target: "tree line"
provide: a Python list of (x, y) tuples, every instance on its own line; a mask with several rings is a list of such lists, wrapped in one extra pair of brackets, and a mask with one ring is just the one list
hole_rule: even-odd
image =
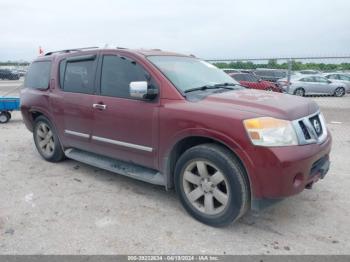
[(27, 66), (31, 63), (27, 62), (11, 62), (13, 61), (1, 62), (0, 60), (0, 66)]
[[(278, 63), (276, 59), (268, 60), (268, 63), (254, 63), (250, 61), (245, 62), (243, 61), (235, 61), (228, 63), (222, 62), (212, 63), (216, 66), (220, 68), (244, 69), (270, 68), (273, 69), (288, 69), (288, 63), (286, 62), (282, 63)], [(292, 70), (298, 71), (299, 70), (319, 70), (323, 71), (334, 70), (350, 70), (350, 63), (341, 63), (337, 64), (329, 63), (321, 63), (309, 62), (305, 63), (298, 61), (292, 60)]]

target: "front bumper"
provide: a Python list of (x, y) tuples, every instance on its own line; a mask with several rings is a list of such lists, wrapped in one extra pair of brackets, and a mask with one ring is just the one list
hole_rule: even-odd
[(252, 159), (253, 167), (249, 172), (253, 172), (255, 180), (252, 184), (252, 188), (253, 200), (259, 201), (263, 200), (269, 202), (273, 202), (299, 193), (306, 188), (311, 188), (313, 184), (319, 180), (324, 178), (328, 171), (330, 166), (330, 162), (329, 157), (332, 141), (330, 133), (322, 144), (311, 144), (298, 146), (270, 148), (256, 147), (252, 153), (255, 157)]

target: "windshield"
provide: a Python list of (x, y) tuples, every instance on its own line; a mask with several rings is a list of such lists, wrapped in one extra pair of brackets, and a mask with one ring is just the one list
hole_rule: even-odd
[(203, 86), (221, 84), (223, 83), (239, 85), (239, 83), (237, 82), (224, 72), (211, 64), (202, 60), (195, 58), (190, 57), (170, 56), (148, 56), (147, 58), (182, 92)]

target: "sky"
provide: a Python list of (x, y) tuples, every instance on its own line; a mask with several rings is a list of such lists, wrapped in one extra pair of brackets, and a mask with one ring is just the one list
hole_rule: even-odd
[(207, 59), (309, 56), (333, 56), (350, 55), (350, 0), (342, 0), (215, 0), (174, 0), (170, 1), (164, 0), (62, 0), (58, 1), (42, 0), (0, 0), (0, 61), (17, 60), (30, 61), (38, 56), (38, 47), (42, 46), (45, 52), (70, 48), (89, 46), (102, 46), (107, 45), (132, 48), (156, 48), (188, 54)]

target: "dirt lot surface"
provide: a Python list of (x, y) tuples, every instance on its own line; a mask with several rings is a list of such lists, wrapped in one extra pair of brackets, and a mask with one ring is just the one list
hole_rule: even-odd
[[(14, 112), (12, 120), (8, 123), (0, 126), (0, 254), (190, 254), (350, 254), (350, 107), (350, 95), (341, 98), (329, 97), (319, 97), (313, 98), (321, 107), (334, 138), (331, 169), (326, 178), (315, 185), (312, 190), (307, 190), (259, 213), (250, 212), (238, 222), (225, 228), (211, 228), (192, 219), (181, 206), (174, 192), (166, 192), (162, 187), (154, 186), (105, 171), (70, 160), (57, 164), (48, 163), (41, 158), (35, 149), (31, 133), (25, 128), (19, 112)], [(17, 94), (16, 87), (22, 82), (10, 81), (0, 81), (0, 95), (10, 92)]]

